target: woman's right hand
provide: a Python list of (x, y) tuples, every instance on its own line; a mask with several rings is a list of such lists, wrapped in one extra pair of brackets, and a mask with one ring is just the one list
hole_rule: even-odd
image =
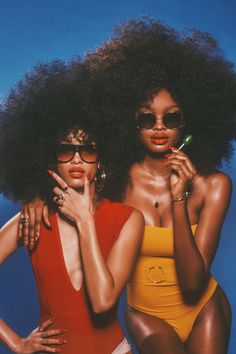
[(48, 208), (44, 201), (41, 198), (37, 197), (29, 203), (25, 203), (22, 207), (19, 221), (18, 232), (18, 241), (22, 240), (24, 246), (29, 248), (31, 250), (33, 249), (39, 239), (40, 231), (40, 226), (43, 219), (46, 226), (51, 227), (49, 219), (49, 213)]
[(51, 345), (61, 345), (67, 342), (60, 338), (61, 339), (51, 338), (53, 337), (65, 333), (65, 329), (60, 329), (46, 330), (54, 321), (50, 319), (45, 321), (42, 325), (30, 333), (28, 337), (24, 338), (20, 338), (19, 342), (15, 346), (14, 353), (21, 354), (28, 354), (44, 352), (57, 353), (61, 350), (58, 348), (51, 347)]

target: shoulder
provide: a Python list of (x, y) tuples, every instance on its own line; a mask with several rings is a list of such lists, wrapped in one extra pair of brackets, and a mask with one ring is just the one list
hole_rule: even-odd
[(226, 174), (220, 171), (214, 171), (214, 173), (210, 174), (206, 179), (207, 188), (208, 187), (212, 189), (224, 189), (231, 190), (232, 188), (232, 182), (229, 176)]
[(134, 208), (124, 204), (118, 202), (114, 202), (108, 199), (104, 199), (100, 204), (97, 215), (98, 215), (98, 213), (104, 213), (104, 216), (106, 220), (116, 225), (117, 229), (120, 229), (125, 224), (133, 225), (135, 227), (142, 227), (143, 224), (144, 226), (144, 218), (141, 212)]
[(230, 198), (232, 191), (232, 182), (229, 176), (226, 174), (220, 171), (216, 170), (205, 178), (206, 195), (207, 199), (214, 201), (218, 200), (222, 198), (230, 199)]
[(119, 214), (131, 214), (134, 210), (135, 209), (131, 207), (123, 204), (119, 202), (115, 202), (108, 199), (103, 199), (100, 205), (99, 204), (99, 209), (105, 211), (106, 213)]
[(19, 219), (20, 213), (18, 213), (10, 219), (0, 228), (0, 232), (2, 233), (2, 232), (14, 230), (18, 228)]

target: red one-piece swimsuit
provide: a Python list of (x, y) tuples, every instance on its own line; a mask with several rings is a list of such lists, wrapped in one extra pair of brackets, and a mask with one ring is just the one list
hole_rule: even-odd
[[(95, 314), (92, 309), (86, 289), (85, 283), (78, 291), (74, 288), (67, 272), (65, 265), (56, 214), (52, 214), (50, 219), (52, 228), (48, 229), (42, 225), (41, 230), (40, 240), (36, 248), (32, 251), (30, 255), (38, 289), (41, 314), (40, 319), (40, 323), (45, 322), (50, 316), (54, 321), (50, 328), (61, 328), (67, 330), (63, 337), (67, 342), (59, 347), (62, 354), (110, 354), (123, 339), (124, 334), (120, 325), (117, 319), (117, 304), (109, 311), (101, 315)], [(101, 250), (105, 260), (107, 258), (112, 247), (117, 238), (122, 227), (129, 217), (133, 209), (127, 206), (104, 199), (98, 206), (95, 213), (95, 221), (98, 239)]]

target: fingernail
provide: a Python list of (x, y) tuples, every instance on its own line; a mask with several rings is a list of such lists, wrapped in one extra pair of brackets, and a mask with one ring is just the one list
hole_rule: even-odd
[(88, 181), (92, 180), (91, 179), (91, 173), (88, 173), (87, 176)]
[(161, 164), (165, 165), (169, 163), (169, 161), (160, 161)]
[(170, 154), (165, 154), (164, 156), (167, 158), (170, 158), (174, 155)]
[(54, 173), (52, 170), (48, 169), (47, 172), (51, 175), (55, 174)]

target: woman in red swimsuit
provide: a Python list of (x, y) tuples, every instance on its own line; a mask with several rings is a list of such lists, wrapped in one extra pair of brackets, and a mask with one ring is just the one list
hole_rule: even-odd
[[(18, 118), (17, 127), (25, 137), (25, 145), (39, 154), (26, 157), (23, 152), (25, 146), (18, 145), (19, 139), (13, 142), (14, 148), (20, 149), (15, 167), (16, 173), (27, 196), (27, 185), (23, 178), (32, 178), (35, 170), (44, 169), (44, 191), (41, 195), (50, 207), (50, 229), (42, 225), (38, 244), (30, 253), (31, 260), (38, 288), (41, 312), (40, 325), (26, 338), (21, 338), (9, 328), (3, 320), (0, 321), (0, 338), (14, 353), (57, 352), (68, 354), (90, 354), (94, 353), (105, 354), (132, 353), (117, 319), (117, 301), (128, 280), (134, 266), (142, 238), (144, 222), (141, 213), (132, 208), (104, 199), (101, 195), (102, 182), (104, 175), (101, 158), (93, 130), (94, 125), (84, 113), (78, 90), (73, 92), (68, 79), (65, 84), (65, 71), (56, 78), (48, 71), (44, 82), (35, 80), (38, 72), (31, 75), (31, 84), (27, 83), (21, 91), (20, 101), (24, 107), (14, 104), (14, 113)], [(27, 226), (28, 220), (16, 214), (0, 231), (0, 263), (4, 262), (19, 246), (17, 239), (18, 225)], [(33, 133), (34, 126), (27, 127), (30, 119), (35, 119), (37, 116), (37, 123), (43, 130), (37, 135)], [(15, 120), (7, 117), (0, 128), (11, 127), (14, 136), (13, 128)], [(28, 100), (25, 94), (33, 81), (36, 86), (32, 88), (34, 101)], [(10, 184), (6, 179), (3, 188), (13, 194), (17, 189), (7, 189)], [(8, 113), (11, 106), (16, 100), (12, 95), (8, 102)], [(1, 147), (6, 151), (9, 147), (6, 138)], [(51, 141), (45, 140), (45, 132), (50, 135), (53, 130)], [(4, 177), (13, 178), (7, 169)], [(72, 122), (76, 117), (76, 127)], [(9, 160), (12, 155), (9, 150)], [(32, 136), (28, 135), (30, 129)]]

